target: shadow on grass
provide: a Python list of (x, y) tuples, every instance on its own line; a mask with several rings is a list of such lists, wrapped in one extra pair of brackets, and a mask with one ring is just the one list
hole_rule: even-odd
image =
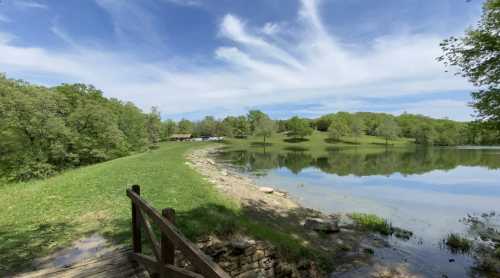
[(288, 138), (283, 140), (288, 143), (297, 143), (306, 142), (310, 140), (306, 138), (305, 138)]
[[(213, 234), (226, 238), (239, 233), (245, 234), (256, 239), (269, 241), (276, 247), (276, 251), (289, 260), (297, 262), (304, 258), (313, 259), (326, 267), (353, 259), (347, 256), (345, 250), (339, 249), (334, 240), (342, 234), (322, 235), (312, 232), (301, 225), (301, 221), (307, 217), (318, 217), (318, 213), (309, 209), (301, 208), (289, 210), (285, 213), (277, 212), (269, 208), (267, 204), (258, 201), (254, 201), (238, 210), (215, 204), (207, 204), (188, 211), (177, 211), (176, 218), (176, 225), (183, 234), (192, 241), (207, 235)], [(11, 273), (31, 270), (33, 260), (48, 255), (47, 253), (55, 251), (54, 243), (61, 245), (70, 244), (78, 228), (66, 223), (42, 224), (35, 228), (22, 231), (16, 230), (12, 227), (0, 227), (0, 239), (4, 240), (0, 246), (0, 277)], [(110, 229), (96, 230), (91, 232), (100, 234), (115, 244), (124, 244), (131, 247), (131, 228), (130, 217), (110, 219), (106, 225)], [(359, 244), (356, 239), (348, 244), (353, 248)], [(147, 252), (149, 244), (143, 236), (145, 252)], [(159, 235), (157, 227), (154, 225), (157, 235)]]
[(273, 145), (274, 144), (270, 143), (266, 142), (267, 143), (255, 141), (253, 142), (252, 143), (251, 141), (250, 146), (255, 147), (269, 147)]
[(46, 223), (30, 228), (19, 230), (12, 226), (4, 226), (0, 227), (0, 237), (1, 241), (0, 248), (0, 277), (4, 277), (21, 270), (31, 271), (33, 267), (32, 263), (34, 259), (41, 257), (47, 254), (53, 244), (66, 238), (74, 229), (73, 225), (66, 223)]
[(325, 142), (329, 144), (333, 144), (342, 143), (342, 140), (330, 138), (325, 138), (324, 141)]
[(285, 150), (295, 152), (304, 152), (309, 150), (308, 148), (299, 146), (288, 146), (284, 148)]

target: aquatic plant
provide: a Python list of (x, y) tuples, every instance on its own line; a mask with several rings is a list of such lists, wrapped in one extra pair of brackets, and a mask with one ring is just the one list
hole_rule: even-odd
[(445, 240), (445, 244), (449, 247), (452, 252), (455, 252), (468, 253), (472, 246), (472, 241), (459, 235), (459, 234), (454, 233), (450, 233), (446, 238)]
[(387, 220), (380, 217), (374, 214), (358, 213), (352, 213), (351, 218), (355, 221), (357, 225), (367, 230), (377, 232), (383, 235), (390, 235), (393, 231), (392, 226)]

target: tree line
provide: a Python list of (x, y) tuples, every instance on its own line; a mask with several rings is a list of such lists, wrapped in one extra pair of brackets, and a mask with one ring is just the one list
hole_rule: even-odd
[(155, 109), (150, 113), (144, 113), (132, 103), (105, 98), (102, 92), (91, 86), (80, 84), (64, 84), (51, 88), (33, 85), (21, 80), (11, 80), (0, 74), (0, 177), (13, 181), (47, 177), (63, 169), (96, 163), (124, 156), (135, 152), (139, 152), (155, 146), (160, 140), (161, 122), (159, 112)]
[(208, 136), (243, 138), (250, 136), (257, 136), (262, 138), (264, 143), (274, 133), (281, 133), (289, 137), (291, 142), (295, 141), (306, 140), (314, 131), (325, 132), (331, 141), (341, 141), (347, 138), (356, 140), (365, 135), (383, 137), (387, 142), (399, 138), (413, 138), (417, 144), (428, 145), (451, 146), (465, 144), (499, 144), (498, 132), (490, 129), (485, 129), (476, 122), (460, 122), (447, 119), (435, 119), (427, 116), (404, 113), (398, 116), (382, 113), (360, 112), (356, 113), (340, 112), (329, 114), (313, 119), (302, 118), (297, 116), (284, 120), (273, 120), (264, 112), (257, 110), (251, 110), (247, 115), (235, 116), (229, 116), (219, 120), (209, 115), (200, 121), (191, 121), (183, 119), (177, 123), (171, 120), (162, 122), (164, 139), (175, 133), (186, 133), (191, 134), (195, 137)]

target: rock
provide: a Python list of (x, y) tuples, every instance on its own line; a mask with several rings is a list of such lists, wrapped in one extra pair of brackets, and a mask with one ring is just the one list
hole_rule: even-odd
[(353, 219), (345, 215), (341, 215), (343, 216), (339, 217), (338, 224), (339, 227), (349, 229), (354, 227), (355, 225), (355, 223)]
[(274, 192), (274, 189), (270, 187), (259, 187), (259, 191), (267, 194), (270, 194)]
[(276, 195), (284, 198), (288, 196), (287, 192), (281, 191), (275, 191), (274, 194)]
[(341, 231), (338, 225), (338, 222), (334, 220), (326, 220), (319, 218), (309, 218), (305, 220), (304, 227), (307, 229), (313, 230), (318, 232), (329, 233), (333, 233)]
[(222, 170), (221, 173), (221, 175), (226, 176), (228, 175), (228, 172), (226, 170)]
[(211, 159), (206, 159), (206, 161), (208, 164), (215, 165), (215, 162)]
[(409, 240), (413, 235), (414, 234), (410, 231), (395, 227), (393, 227), (392, 230), (393, 234), (398, 238), (406, 240)]

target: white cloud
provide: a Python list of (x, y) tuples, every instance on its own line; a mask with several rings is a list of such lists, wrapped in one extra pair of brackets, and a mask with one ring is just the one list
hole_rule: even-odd
[[(280, 37), (281, 31), (270, 22), (265, 33), (262, 28), (249, 26), (245, 21), (232, 14), (225, 15), (220, 24), (219, 37), (224, 38), (224, 44), (215, 50), (214, 58), (224, 62), (223, 66), (213, 67), (194, 63), (183, 67), (168, 61), (154, 63), (146, 62), (118, 50), (105, 50), (79, 45), (57, 27), (51, 30), (70, 46), (68, 50), (54, 52), (43, 48), (15, 46), (9, 39), (0, 39), (0, 68), (8, 73), (43, 73), (58, 77), (63, 81), (77, 81), (91, 83), (104, 90), (106, 95), (132, 101), (146, 109), (154, 105), (159, 106), (165, 114), (175, 114), (212, 109), (216, 107), (221, 111), (238, 111), (245, 107), (294, 102), (298, 103), (315, 99), (326, 99), (339, 100), (349, 105), (325, 106), (332, 109), (355, 107), (361, 98), (382, 98), (390, 102), (391, 98), (414, 94), (430, 94), (440, 91), (464, 90), (470, 87), (464, 80), (444, 72), (444, 68), (434, 59), (440, 55), (439, 43), (442, 38), (432, 34), (406, 35), (381, 37), (370, 43), (352, 48), (341, 44), (337, 38), (327, 32), (318, 13), (318, 3), (313, 0), (303, 0), (297, 19), (301, 29), (287, 30), (295, 37)], [(160, 46), (164, 40), (156, 33), (152, 15), (133, 4), (122, 5), (115, 0), (98, 0), (99, 4), (109, 12), (113, 19), (115, 30), (125, 40), (130, 32), (139, 34)], [(462, 119), (468, 111), (455, 102), (443, 100), (437, 103), (422, 103), (423, 106), (409, 106), (404, 110), (430, 114), (433, 105), (451, 118)]]
[(47, 5), (43, 4), (33, 0), (15, 0), (17, 1), (13, 1), (13, 4), (18, 7), (23, 8), (27, 8), (44, 9), (48, 9)]

